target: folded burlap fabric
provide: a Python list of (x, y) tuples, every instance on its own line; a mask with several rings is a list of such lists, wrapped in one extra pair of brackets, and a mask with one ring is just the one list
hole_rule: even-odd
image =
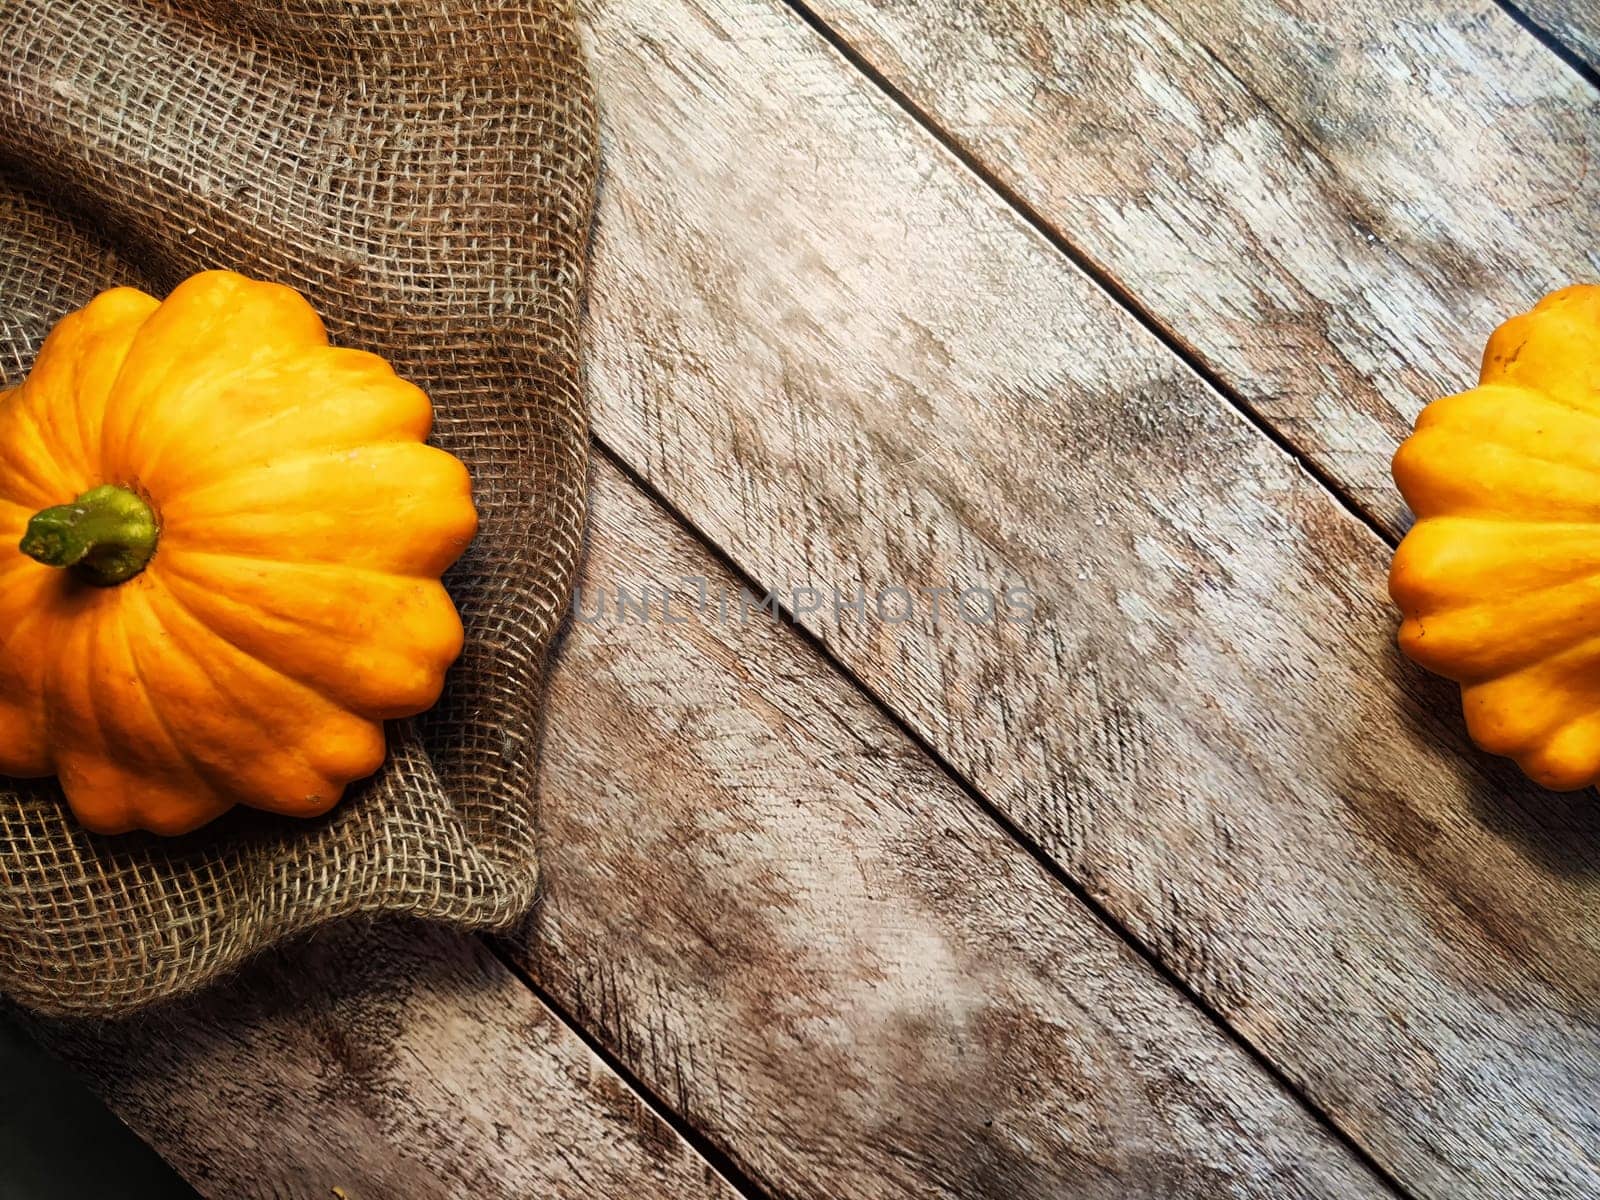
[(398, 911), (481, 928), (509, 924), (531, 905), (535, 883), (533, 796), (538, 708), (547, 645), (565, 609), (583, 530), (586, 437), (577, 346), (580, 294), (596, 164), (593, 100), (566, 0), (4, 0), (0, 15), (0, 387), (20, 381), (48, 327), (103, 288), (124, 282), (160, 295), (193, 271), (220, 266), (299, 287), (324, 317), (334, 341), (377, 351), (432, 395), (437, 441), (466, 462), (474, 475), (482, 532), (447, 580), (467, 628), (466, 648), (435, 711), (390, 729), (390, 761), (325, 818), (305, 823), (239, 811), (187, 838), (95, 837), (76, 828), (53, 782), (0, 782), (0, 991), (41, 1012), (109, 1015), (197, 987), (268, 944), (343, 915)]

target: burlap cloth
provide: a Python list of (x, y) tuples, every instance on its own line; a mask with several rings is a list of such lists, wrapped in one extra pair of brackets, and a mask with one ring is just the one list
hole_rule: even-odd
[(0, 0), (0, 382), (19, 381), (50, 324), (106, 286), (129, 282), (160, 296), (193, 270), (221, 266), (300, 287), (323, 315), (336, 342), (377, 350), (433, 396), (437, 442), (465, 460), (474, 475), (483, 531), (447, 581), (465, 620), (468, 643), (436, 711), (390, 729), (390, 762), (327, 817), (309, 824), (240, 811), (180, 841), (86, 835), (73, 824), (53, 783), (0, 783), (0, 990), (38, 1011), (106, 1015), (199, 986), (270, 943), (343, 915), (395, 911), (484, 928), (509, 924), (531, 904), (536, 877), (532, 806), (538, 709), (546, 647), (567, 604), (583, 523), (586, 436), (577, 345), (580, 292), (596, 165), (593, 100), (566, 0)]

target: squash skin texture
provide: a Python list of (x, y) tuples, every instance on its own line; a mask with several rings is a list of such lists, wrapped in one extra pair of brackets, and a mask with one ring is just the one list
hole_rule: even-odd
[[(464, 639), (459, 615), (438, 578), (465, 550), (478, 527), (468, 472), (456, 458), (424, 443), (432, 425), (429, 399), (374, 354), (329, 346), (320, 318), (293, 289), (218, 270), (193, 276), (161, 302), (128, 287), (105, 292), (55, 326), (24, 383), (0, 394), (0, 773), (26, 777), (56, 775), (78, 820), (95, 832), (185, 834), (238, 804), (306, 818), (331, 809), (350, 782), (375, 772), (386, 754), (382, 721), (416, 714), (435, 704)], [(135, 492), (153, 508), (161, 528), (153, 557), (131, 580), (104, 588), (25, 556), (17, 547), (32, 515), (108, 482)]]
[(1428, 404), (1393, 459), (1393, 476), (1417, 520), (1397, 549), (1389, 579), (1390, 596), (1403, 612), (1398, 644), (1420, 666), (1460, 683), (1468, 731), (1480, 748), (1513, 758), (1532, 780), (1553, 790), (1574, 790), (1600, 782), (1600, 285), (1579, 285), (1560, 290), (1498, 328), (1487, 344), (1478, 387)]

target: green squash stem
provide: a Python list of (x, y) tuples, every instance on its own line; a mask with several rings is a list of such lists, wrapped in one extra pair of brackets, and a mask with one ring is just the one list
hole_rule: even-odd
[(19, 547), (23, 553), (45, 565), (74, 571), (86, 581), (101, 586), (112, 586), (127, 581), (143, 570), (154, 553), (160, 530), (150, 505), (130, 489), (108, 483), (86, 491), (70, 503), (47, 508), (32, 517)]

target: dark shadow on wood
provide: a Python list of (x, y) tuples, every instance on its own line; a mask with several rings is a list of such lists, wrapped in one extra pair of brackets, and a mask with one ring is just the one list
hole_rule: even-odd
[(1418, 745), (1435, 754), (1440, 743), (1450, 746), (1458, 756), (1458, 773), (1475, 819), (1499, 840), (1513, 847), (1531, 866), (1547, 874), (1583, 879), (1600, 879), (1600, 796), (1593, 788), (1567, 793), (1550, 792), (1529, 781), (1510, 760), (1476, 748), (1467, 733), (1457, 685), (1408, 661), (1396, 647), (1381, 665), (1390, 682), (1398, 722)]
[(190, 1200), (197, 1194), (150, 1148), (114, 1116), (75, 1073), (37, 1044), (24, 1029), (24, 1020), (8, 1005), (0, 1006), (0, 1195), (9, 1200), (82, 1200), (87, 1197), (116, 1197), (120, 1200)]

